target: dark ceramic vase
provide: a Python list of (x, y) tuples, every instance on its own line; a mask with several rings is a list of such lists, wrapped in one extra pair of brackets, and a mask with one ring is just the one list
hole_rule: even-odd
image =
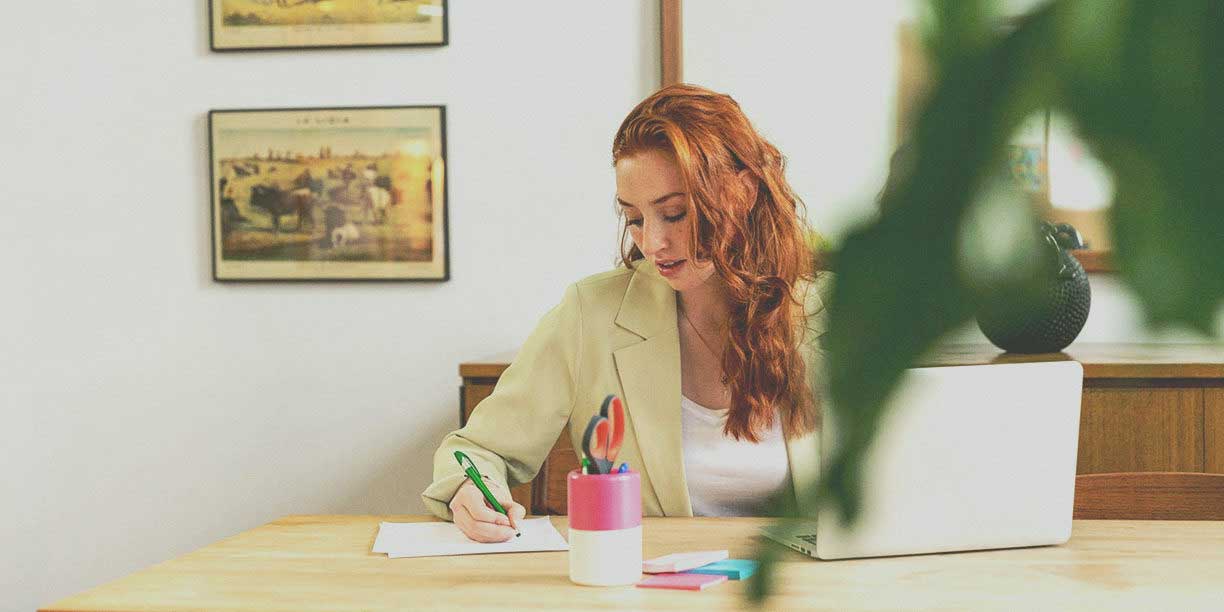
[(1049, 242), (1058, 252), (1057, 269), (1051, 270), (1048, 283), (1043, 286), (1037, 306), (1022, 314), (993, 312), (989, 309), (981, 309), (976, 313), (979, 327), (983, 333), (992, 343), (1006, 351), (1020, 353), (1043, 353), (1060, 351), (1071, 343), (1078, 336), (1088, 317), (1091, 300), (1091, 292), (1087, 274), (1080, 263), (1068, 251), (1085, 247), (1078, 232), (1069, 224), (1052, 225), (1045, 222), (1043, 229)]

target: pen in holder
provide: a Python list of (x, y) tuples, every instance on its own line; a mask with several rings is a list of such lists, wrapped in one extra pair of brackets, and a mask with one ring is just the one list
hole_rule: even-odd
[(567, 474), (567, 495), (569, 519), (569, 568), (571, 580), (578, 584), (597, 586), (632, 585), (640, 579), (642, 566), (641, 495), (640, 474), (632, 471), (612, 474), (583, 474), (575, 469)]

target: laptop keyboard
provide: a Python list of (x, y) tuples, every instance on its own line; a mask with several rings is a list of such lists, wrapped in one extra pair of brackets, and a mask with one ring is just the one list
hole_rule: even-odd
[(817, 539), (815, 535), (796, 535), (795, 537), (811, 544), (815, 545)]

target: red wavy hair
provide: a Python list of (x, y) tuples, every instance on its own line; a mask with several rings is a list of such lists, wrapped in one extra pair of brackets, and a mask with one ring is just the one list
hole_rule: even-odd
[[(722, 362), (723, 376), (731, 391), (731, 406), (724, 431), (733, 438), (759, 442), (759, 435), (773, 425), (775, 415), (781, 418), (785, 437), (791, 438), (813, 430), (817, 423), (817, 401), (807, 383), (801, 350), (804, 306), (796, 291), (799, 281), (813, 277), (801, 202), (784, 179), (784, 159), (776, 148), (759, 135), (732, 97), (693, 85), (681, 84), (665, 87), (638, 104), (623, 121), (613, 141), (613, 163), (650, 149), (663, 152), (676, 161), (686, 187), (691, 235), (696, 236), (689, 257), (711, 261), (728, 290), (730, 311), (729, 332)], [(621, 258), (627, 267), (645, 256), (626, 236), (628, 228), (622, 225)], [(739, 175), (746, 170), (751, 189)]]

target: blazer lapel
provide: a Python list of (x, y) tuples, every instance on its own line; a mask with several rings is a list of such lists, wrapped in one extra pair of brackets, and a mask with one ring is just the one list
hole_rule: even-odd
[(796, 507), (800, 516), (806, 516), (806, 512), (802, 502), (806, 497), (805, 493), (815, 484), (819, 476), (820, 466), (820, 430), (818, 429), (802, 436), (787, 441), (786, 445), (794, 496), (797, 503)]
[(642, 456), (643, 468), (665, 516), (691, 516), (692, 512), (684, 475), (680, 402), (680, 359), (676, 312), (675, 293), (649, 262), (639, 262), (631, 279), (616, 319), (617, 325), (639, 336), (642, 340), (614, 351), (614, 359), (632, 429)]
[[(828, 396), (825, 392), (824, 375), (824, 353), (821, 347), (821, 338), (827, 329), (827, 318), (826, 305), (821, 295), (829, 290), (833, 275), (825, 273), (819, 275), (814, 283), (803, 287), (806, 326), (804, 354), (805, 370), (808, 382), (819, 400), (818, 415), (823, 415), (828, 404)], [(787, 442), (787, 451), (797, 511), (802, 516), (806, 516), (806, 510), (803, 506), (806, 492), (815, 485), (820, 475), (821, 465), (821, 433), (823, 425), (818, 417), (816, 430)]]

